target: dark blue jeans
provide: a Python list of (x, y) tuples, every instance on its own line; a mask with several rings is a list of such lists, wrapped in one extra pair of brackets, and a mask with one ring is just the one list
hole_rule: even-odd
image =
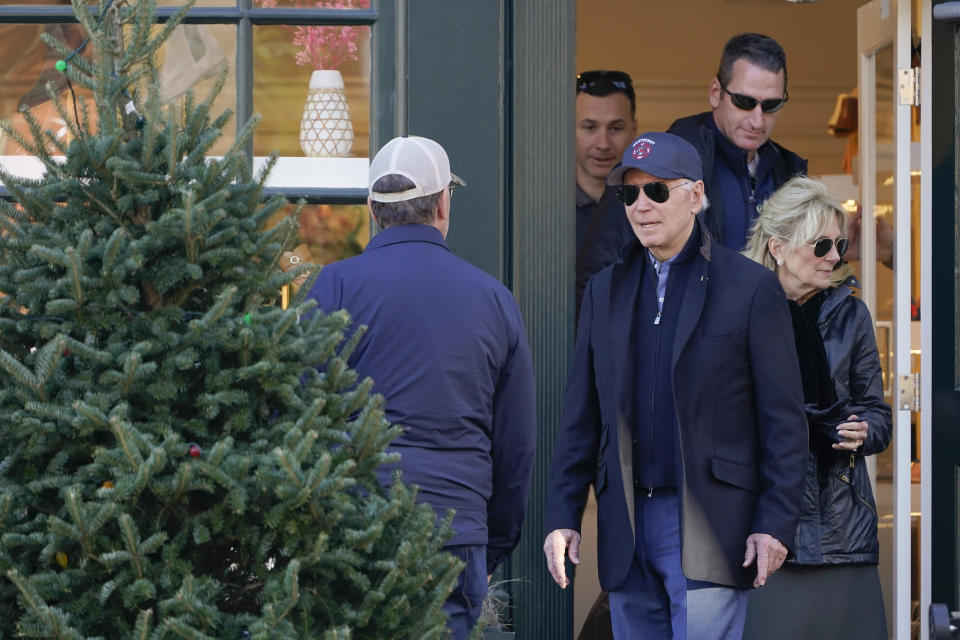
[(481, 612), (488, 585), (486, 573), (486, 545), (456, 545), (443, 548), (444, 550), (458, 557), (466, 566), (459, 576), (456, 587), (444, 604), (444, 609), (449, 615), (447, 626), (451, 629), (453, 640), (466, 640), (476, 624)]

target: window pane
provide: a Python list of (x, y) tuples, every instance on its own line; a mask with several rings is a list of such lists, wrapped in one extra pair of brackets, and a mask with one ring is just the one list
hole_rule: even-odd
[[(236, 0), (195, 0), (194, 7), (232, 7), (237, 5)], [(173, 6), (178, 7), (185, 4), (184, 0), (157, 0), (157, 6)]]
[[(254, 148), (255, 155), (265, 155), (275, 150), (282, 156), (311, 156), (326, 155), (367, 158), (369, 145), (370, 81), (370, 29), (365, 27), (313, 26), (300, 28), (283, 26), (254, 26), (254, 110), (264, 117), (255, 135)], [(342, 94), (333, 88), (310, 89), (314, 66), (297, 64), (298, 53), (304, 54), (313, 46), (293, 44), (297, 37), (317, 43), (328, 37), (327, 43), (355, 41), (357, 59), (341, 62), (336, 68), (342, 80)], [(301, 143), (301, 123), (312, 90), (310, 114), (321, 117), (306, 124), (307, 150)], [(324, 56), (324, 47), (311, 49), (315, 59)], [(348, 128), (352, 128), (352, 142), (349, 133)]]
[[(370, 233), (369, 214), (366, 205), (333, 205), (323, 204), (306, 206), (301, 210), (297, 245), (305, 245), (298, 250), (298, 254), (304, 254), (303, 247), (309, 255), (309, 261), (318, 264), (327, 264), (354, 256), (362, 252), (369, 240)], [(290, 205), (276, 214), (271, 222), (273, 224), (296, 210), (296, 205)]]
[(70, 0), (0, 0), (0, 5), (5, 6), (14, 6), (18, 5), (23, 6), (48, 5), (57, 5), (70, 6)]
[[(181, 100), (186, 91), (192, 91), (197, 102), (206, 98), (213, 87), (220, 72), (226, 70), (226, 82), (211, 111), (213, 119), (228, 109), (236, 113), (236, 75), (234, 71), (236, 56), (236, 27), (228, 25), (181, 24), (173, 32), (161, 50), (160, 68), (161, 76), (161, 96), (166, 101)], [(223, 131), (223, 135), (212, 147), (210, 155), (222, 155), (234, 141), (237, 124), (232, 118)]]
[[(62, 57), (41, 40), (41, 34), (45, 32), (78, 48), (86, 36), (81, 26), (74, 24), (27, 25), (3, 24), (0, 28), (0, 57), (4, 62), (0, 67), (0, 117), (10, 123), (18, 132), (27, 133), (26, 123), (18, 111), (21, 106), (29, 107), (43, 126), (66, 136), (65, 124), (50, 98), (46, 88), (48, 82), (53, 82), (56, 90), (67, 102), (68, 108), (73, 101), (64, 76), (55, 69), (55, 62)], [(27, 153), (17, 142), (0, 132), (0, 155), (19, 155)], [(76, 95), (89, 97), (89, 92), (74, 86)]]
[[(54, 68), (61, 56), (41, 41), (41, 34), (45, 32), (77, 48), (85, 41), (85, 31), (77, 24), (26, 25), (0, 25), (0, 58), (6, 62), (0, 70), (0, 116), (17, 130), (26, 134), (26, 122), (17, 109), (26, 105), (43, 126), (63, 135), (68, 135), (63, 119), (50, 99), (46, 87), (51, 81), (71, 111), (74, 96), (90, 99), (89, 91), (74, 84), (72, 94), (65, 77)], [(235, 28), (228, 25), (180, 25), (160, 52), (161, 95), (169, 100), (176, 100), (189, 90), (193, 90), (198, 99), (203, 99), (212, 87), (219, 71), (227, 68), (227, 79), (224, 89), (214, 104), (213, 114), (217, 115), (227, 109), (235, 110), (236, 99), (235, 76), (231, 71), (235, 57)], [(235, 138), (235, 123), (231, 121), (224, 130), (224, 134), (211, 151), (212, 156), (224, 152)], [(0, 155), (22, 155), (27, 153), (15, 140), (0, 134)], [(92, 56), (93, 45), (87, 45), (80, 55)]]
[(296, 8), (341, 10), (362, 9), (366, 9), (370, 8), (370, 0), (252, 0), (255, 7), (272, 8)]
[(362, 252), (369, 239), (369, 212), (365, 205), (317, 205), (303, 208), (300, 215), (300, 240), (308, 246), (313, 261), (319, 264), (326, 264), (351, 257)]

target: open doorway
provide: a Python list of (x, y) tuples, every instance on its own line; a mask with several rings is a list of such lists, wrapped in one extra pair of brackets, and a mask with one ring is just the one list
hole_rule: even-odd
[[(715, 74), (724, 42), (735, 33), (753, 31), (773, 36), (787, 51), (789, 100), (778, 119), (772, 139), (809, 160), (808, 174), (823, 178), (832, 194), (855, 210), (858, 197), (856, 178), (857, 139), (831, 132), (827, 127), (842, 94), (850, 94), (858, 82), (857, 9), (866, 0), (833, 0), (829, 2), (799, 2), (787, 0), (721, 0), (709, 3), (687, 0), (670, 3), (635, 3), (624, 0), (592, 0), (577, 3), (577, 70), (616, 69), (630, 73), (636, 93), (637, 131), (663, 131), (677, 118), (709, 110), (708, 85)], [(595, 515), (595, 503), (589, 504), (584, 517), (584, 545), (575, 588), (574, 625), (575, 638), (599, 590), (595, 574), (595, 529), (588, 524)], [(888, 627), (892, 630), (891, 514), (881, 513), (881, 567)], [(890, 288), (893, 274), (889, 260), (877, 264), (878, 288)], [(887, 497), (892, 476), (892, 456), (888, 454), (880, 461), (878, 481), (887, 484)], [(881, 328), (891, 326), (892, 309), (878, 305), (876, 318)], [(889, 67), (876, 73), (892, 78), (892, 58)], [(893, 94), (892, 81), (877, 88)], [(878, 492), (881, 509), (891, 509), (890, 500), (882, 501)], [(890, 347), (883, 347), (880, 355), (889, 354)]]

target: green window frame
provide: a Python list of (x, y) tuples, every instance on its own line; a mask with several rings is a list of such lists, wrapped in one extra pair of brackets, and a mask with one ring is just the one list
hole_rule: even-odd
[[(254, 25), (334, 25), (359, 25), (371, 27), (371, 88), (370, 147), (375, 148), (404, 128), (399, 117), (404, 109), (394, 107), (404, 103), (400, 95), (405, 85), (397, 80), (405, 73), (402, 62), (406, 59), (404, 48), (398, 48), (396, 43), (405, 43), (405, 39), (396, 37), (402, 25), (394, 17), (406, 14), (406, 0), (393, 1), (373, 0), (369, 9), (320, 9), (280, 7), (274, 8), (253, 7), (253, 0), (237, 0), (234, 6), (194, 7), (187, 12), (182, 24), (231, 25), (236, 28), (236, 57), (234, 64), (236, 87), (236, 120), (238, 128), (252, 116), (254, 66), (253, 29)], [(77, 24), (71, 5), (0, 5), (0, 24)], [(313, 187), (306, 185), (292, 187), (271, 187), (266, 190), (270, 194), (281, 193), (291, 201), (302, 199), (309, 204), (365, 204), (367, 188)], [(158, 7), (155, 16), (157, 24), (166, 21), (178, 8)], [(9, 191), (0, 185), (0, 197), (9, 198)], [(252, 141), (248, 144), (248, 154), (253, 162)]]

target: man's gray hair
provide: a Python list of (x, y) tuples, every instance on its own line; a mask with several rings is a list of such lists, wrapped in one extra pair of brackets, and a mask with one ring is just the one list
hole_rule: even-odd
[[(405, 224), (433, 224), (436, 220), (437, 209), (442, 192), (398, 202), (383, 202), (371, 201), (370, 205), (375, 218), (382, 229)], [(415, 187), (414, 183), (406, 177), (396, 174), (388, 174), (378, 179), (374, 184), (372, 190), (379, 193), (391, 193), (402, 192)]]
[[(705, 191), (701, 194), (701, 200), (700, 207), (695, 214), (699, 214), (706, 210), (709, 206), (709, 201)], [(694, 186), (696, 181), (689, 181), (680, 187), (692, 194), (694, 190)]]

